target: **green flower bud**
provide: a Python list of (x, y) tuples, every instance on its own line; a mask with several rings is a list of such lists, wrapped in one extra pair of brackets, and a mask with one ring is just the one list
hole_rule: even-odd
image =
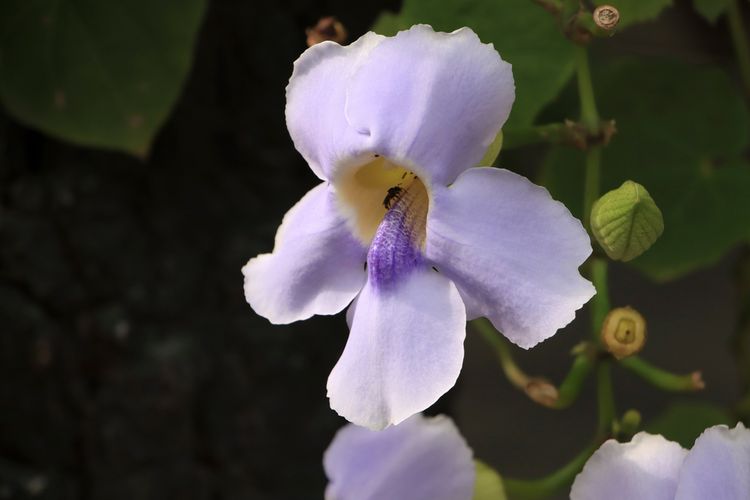
[(501, 477), (494, 469), (480, 461), (475, 459), (476, 475), (474, 495), (472, 500), (506, 500), (507, 498), (502, 481)]
[(632, 181), (626, 181), (618, 188), (605, 194), (593, 205), (590, 218), (592, 231), (597, 241), (612, 260), (629, 261), (637, 257), (650, 248), (662, 233), (664, 228), (662, 213), (644, 187)]
[(604, 346), (615, 358), (622, 359), (637, 353), (644, 347), (647, 335), (646, 322), (642, 315), (634, 309), (629, 307), (622, 307), (611, 310), (607, 315), (604, 320), (601, 331), (601, 339)]
[(503, 142), (503, 132), (504, 131), (500, 130), (493, 141), (489, 146), (484, 156), (480, 161), (481, 162), (477, 165), (482, 167), (491, 166), (494, 164), (502, 148)]

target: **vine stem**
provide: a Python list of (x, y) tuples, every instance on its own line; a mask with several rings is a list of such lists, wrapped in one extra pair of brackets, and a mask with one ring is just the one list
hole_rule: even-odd
[(740, 71), (741, 76), (746, 95), (750, 99), (750, 45), (743, 21), (742, 13), (739, 0), (732, 0), (729, 2), (727, 15), (729, 28)]

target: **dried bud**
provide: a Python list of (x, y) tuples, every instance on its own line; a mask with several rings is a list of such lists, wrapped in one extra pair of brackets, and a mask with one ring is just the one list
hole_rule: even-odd
[(342, 23), (332, 16), (328, 16), (320, 19), (316, 26), (306, 29), (307, 41), (308, 47), (329, 40), (341, 44), (346, 41), (348, 34)]
[(531, 399), (537, 403), (547, 407), (554, 407), (559, 399), (559, 392), (557, 388), (546, 380), (539, 378), (532, 378), (527, 382), (525, 390), (530, 399)]
[(611, 310), (605, 318), (601, 331), (601, 339), (604, 346), (615, 358), (620, 359), (630, 356), (638, 352), (644, 347), (647, 333), (646, 326), (646, 321), (640, 313), (634, 309), (629, 307), (624, 307)]
[(619, 11), (615, 7), (608, 5), (601, 5), (594, 10), (593, 19), (597, 26), (605, 30), (610, 31), (616, 27), (619, 21), (620, 16)]

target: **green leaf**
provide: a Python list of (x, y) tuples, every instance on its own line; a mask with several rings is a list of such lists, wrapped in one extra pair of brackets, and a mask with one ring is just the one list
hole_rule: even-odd
[(507, 499), (501, 478), (497, 472), (493, 469), (479, 460), (475, 460), (476, 472), (475, 490), (473, 500), (505, 500)]
[(154, 136), (167, 117), (176, 101), (190, 66), (194, 41), (205, 7), (205, 0), (123, 0), (115, 2), (103, 2), (96, 0), (9, 0), (4, 2), (0, 19), (0, 99), (9, 112), (22, 122), (65, 140), (88, 146), (126, 151), (139, 155), (146, 154)]
[(716, 425), (731, 425), (735, 423), (724, 409), (715, 405), (704, 402), (679, 402), (671, 405), (660, 415), (649, 423), (645, 428), (648, 433), (659, 434), (670, 440), (677, 442), (687, 449), (691, 448), (695, 440), (706, 428)]
[(649, 249), (662, 233), (664, 228), (662, 214), (655, 202), (644, 187), (632, 181), (627, 180), (620, 187), (607, 193), (596, 201), (592, 209), (591, 220), (592, 231), (596, 239), (612, 260), (629, 261), (637, 257)]
[(654, 20), (664, 9), (672, 4), (672, 0), (595, 0), (595, 5), (611, 5), (617, 8), (620, 13), (620, 19), (618, 25), (618, 29), (620, 29), (636, 23)]
[(712, 24), (715, 23), (718, 18), (728, 7), (732, 0), (693, 0), (693, 4), (696, 11)]
[[(656, 280), (672, 279), (698, 268), (713, 264), (735, 244), (750, 237), (750, 202), (750, 168), (741, 157), (747, 144), (749, 119), (741, 95), (726, 75), (717, 69), (663, 61), (658, 63), (630, 62), (614, 65), (604, 65), (594, 76), (602, 115), (616, 119), (618, 132), (603, 152), (602, 191), (608, 191), (630, 178), (644, 185), (657, 201), (663, 214), (665, 230), (659, 241), (633, 264)], [(558, 148), (549, 155), (541, 179), (555, 197), (566, 202), (573, 212), (580, 216), (583, 178), (583, 153)]]
[(504, 59), (512, 64), (516, 88), (516, 99), (506, 128), (528, 126), (544, 106), (555, 98), (573, 75), (574, 67), (574, 45), (561, 34), (553, 16), (530, 0), (405, 0), (400, 14), (383, 13), (373, 28), (378, 33), (389, 35), (418, 23), (427, 23), (437, 30), (449, 32), (464, 26), (472, 28), (479, 36), (483, 42), (492, 43)]

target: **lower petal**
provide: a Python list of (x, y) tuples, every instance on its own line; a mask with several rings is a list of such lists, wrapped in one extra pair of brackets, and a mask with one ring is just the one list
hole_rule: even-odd
[(529, 348), (551, 336), (574, 319), (575, 312), (595, 294), (593, 286), (579, 274), (578, 268), (592, 252), (589, 237), (579, 221), (573, 217), (564, 205), (553, 200), (545, 189), (512, 172), (491, 168), (472, 168), (463, 173), (451, 187), (434, 190), (427, 226), (426, 257), (457, 284), (471, 317), (486, 316), (511, 341), (524, 348)]
[(659, 435), (653, 435), (642, 432), (634, 436), (630, 443), (619, 443), (614, 440), (607, 441), (595, 452), (575, 479), (570, 496), (571, 500), (632, 500), (637, 499), (660, 500), (673, 500), (681, 467), (687, 452), (676, 443), (667, 440)]
[(676, 500), (733, 500), (750, 498), (750, 431), (740, 423), (733, 429), (729, 429), (725, 426), (716, 426), (706, 430), (697, 440), (686, 458), (681, 472), (676, 496)]
[(366, 251), (354, 238), (334, 205), (333, 195), (329, 192), (327, 184), (323, 183), (310, 191), (286, 214), (276, 236), (274, 251), (251, 259), (243, 268), (245, 296), (255, 312), (276, 324), (284, 324), (308, 318), (316, 314), (328, 315), (340, 312), (356, 295), (363, 286), (366, 274), (364, 270)]
[(393, 499), (426, 500), (469, 500), (472, 495), (476, 473), (471, 450), (450, 419), (443, 416), (427, 417), (417, 414), (398, 425), (381, 432), (370, 430), (350, 424), (339, 430), (324, 456), (324, 468), (330, 482), (326, 490), (326, 500), (370, 500)]
[(444, 276), (428, 268), (418, 268), (407, 274), (397, 286), (385, 288), (376, 287), (369, 281), (358, 297), (352, 320), (350, 335), (343, 353), (329, 377), (327, 386), (331, 407), (341, 415), (356, 424), (373, 429), (383, 429), (427, 408), (454, 385), (460, 371), (463, 360), (463, 344), (466, 328), (465, 308), (455, 285)]

